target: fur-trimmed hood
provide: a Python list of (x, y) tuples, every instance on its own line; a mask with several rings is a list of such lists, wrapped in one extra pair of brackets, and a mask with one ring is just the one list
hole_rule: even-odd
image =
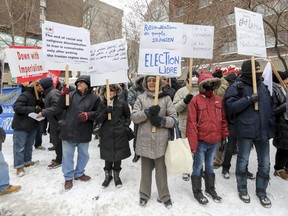
[(213, 82), (215, 83), (214, 90), (219, 88), (221, 84), (221, 80), (218, 78), (212, 76), (212, 74), (208, 73), (203, 73), (202, 75), (201, 73), (198, 79), (199, 92), (205, 92), (205, 88), (204, 90), (203, 85), (209, 83), (213, 83)]

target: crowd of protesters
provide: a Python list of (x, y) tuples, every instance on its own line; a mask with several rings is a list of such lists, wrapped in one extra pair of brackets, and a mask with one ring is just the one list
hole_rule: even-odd
[[(100, 124), (99, 135), (100, 158), (104, 160), (104, 180), (101, 187), (107, 188), (113, 178), (116, 188), (123, 186), (120, 176), (122, 160), (130, 157), (131, 153), (127, 136), (127, 129), (132, 121), (134, 125), (134, 131), (135, 137), (133, 141), (134, 156), (132, 161), (136, 162), (141, 158), (141, 174), (139, 194), (139, 204), (145, 207), (151, 195), (152, 173), (154, 169), (158, 194), (158, 202), (163, 203), (166, 208), (171, 208), (173, 203), (169, 191), (166, 167), (164, 157), (168, 142), (169, 128), (173, 128), (178, 123), (182, 138), (188, 138), (193, 158), (193, 173), (183, 173), (182, 180), (191, 181), (193, 194), (196, 200), (202, 205), (206, 205), (209, 201), (207, 197), (218, 203), (222, 201), (215, 188), (215, 177), (214, 169), (222, 166), (222, 176), (226, 179), (230, 178), (231, 159), (233, 154), (237, 154), (236, 169), (237, 189), (240, 200), (246, 203), (250, 203), (250, 197), (247, 188), (247, 179), (255, 179), (254, 175), (248, 171), (248, 166), (251, 149), (256, 149), (258, 164), (255, 185), (256, 194), (261, 204), (266, 208), (270, 208), (272, 204), (266, 193), (270, 178), (270, 150), (269, 139), (274, 137), (273, 144), (277, 149), (275, 157), (274, 175), (288, 181), (288, 115), (286, 111), (286, 100), (287, 88), (274, 75), (273, 80), (273, 92), (269, 92), (263, 81), (261, 68), (259, 62), (255, 61), (257, 94), (253, 90), (252, 71), (251, 60), (243, 61), (240, 72), (224, 76), (220, 67), (213, 72), (207, 72), (203, 73), (193, 70), (191, 78), (188, 74), (183, 87), (175, 89), (169, 85), (168, 77), (161, 77), (158, 87), (156, 84), (157, 77), (152, 75), (138, 76), (132, 86), (128, 88), (122, 83), (92, 89), (89, 75), (82, 75), (75, 81), (75, 88), (70, 88), (64, 84), (59, 88), (54, 87), (52, 79), (48, 77), (38, 81), (35, 92), (33, 85), (27, 86), (24, 91), (17, 99), (13, 106), (15, 114), (12, 123), (13, 133), (13, 148), (14, 166), (17, 176), (21, 177), (25, 175), (25, 169), (36, 164), (32, 159), (33, 145), (37, 149), (46, 150), (42, 145), (41, 135), (47, 130), (42, 121), (38, 121), (28, 116), (32, 112), (36, 113), (36, 119), (44, 118), (48, 120), (50, 139), (57, 157), (48, 165), (48, 169), (56, 169), (62, 167), (65, 192), (73, 188), (73, 180), (86, 182), (91, 180), (90, 176), (86, 175), (85, 168), (89, 160), (89, 148), (95, 123)], [(12, 186), (9, 181), (9, 175), (8, 166), (0, 150), (0, 195), (8, 194), (19, 190), (22, 186)], [(288, 71), (279, 73), (286, 86), (288, 83)], [(155, 92), (159, 87), (158, 104), (154, 105)], [(76, 164), (74, 166), (74, 154), (76, 148), (78, 153)], [(205, 194), (202, 193), (202, 178), (205, 184)], [(5, 138), (5, 133), (1, 132), (1, 145)], [(152, 127), (156, 128), (156, 132), (151, 132)]]

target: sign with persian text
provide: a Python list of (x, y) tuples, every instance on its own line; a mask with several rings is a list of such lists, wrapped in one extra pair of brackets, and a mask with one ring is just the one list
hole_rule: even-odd
[(235, 15), (235, 22), (236, 30), (237, 44), (238, 54), (261, 57), (265, 58), (267, 57), (265, 41), (265, 37), (262, 14), (260, 14), (250, 11), (234, 7)]
[(127, 43), (125, 39), (119, 39), (111, 41), (97, 44), (91, 46), (90, 55), (90, 63), (89, 72), (98, 73), (113, 72), (123, 70), (127, 70), (128, 68), (127, 47)]

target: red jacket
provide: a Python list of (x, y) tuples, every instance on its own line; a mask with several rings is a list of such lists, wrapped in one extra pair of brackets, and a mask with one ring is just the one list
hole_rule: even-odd
[(218, 96), (214, 95), (210, 98), (205, 97), (203, 94), (198, 94), (193, 98), (189, 104), (188, 111), (187, 121), (186, 134), (188, 138), (191, 150), (194, 154), (196, 152), (199, 139), (210, 144), (214, 144), (218, 142), (222, 139), (228, 137), (228, 131), (222, 99)]

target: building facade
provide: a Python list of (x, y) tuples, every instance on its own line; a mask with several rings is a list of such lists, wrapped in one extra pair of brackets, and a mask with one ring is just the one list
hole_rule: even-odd
[[(214, 39), (214, 43), (213, 60), (195, 60), (196, 64), (210, 65), (212, 67), (216, 65), (220, 65), (227, 66), (232, 64), (239, 67), (244, 59), (248, 59), (249, 56), (238, 55), (237, 52), (236, 36), (234, 7), (236, 7), (252, 11), (263, 14), (267, 52), (267, 56), (271, 59), (273, 63), (278, 70), (283, 70), (287, 69), (288, 59), (288, 33), (287, 29), (288, 11), (288, 0), (245, 0), (241, 1), (235, 0), (192, 0), (188, 1), (182, 0), (169, 0), (169, 17), (171, 22), (181, 22), (185, 24), (204, 25), (215, 26)], [(262, 67), (266, 65), (261, 58), (260, 60)], [(184, 64), (188, 65), (188, 60)]]

